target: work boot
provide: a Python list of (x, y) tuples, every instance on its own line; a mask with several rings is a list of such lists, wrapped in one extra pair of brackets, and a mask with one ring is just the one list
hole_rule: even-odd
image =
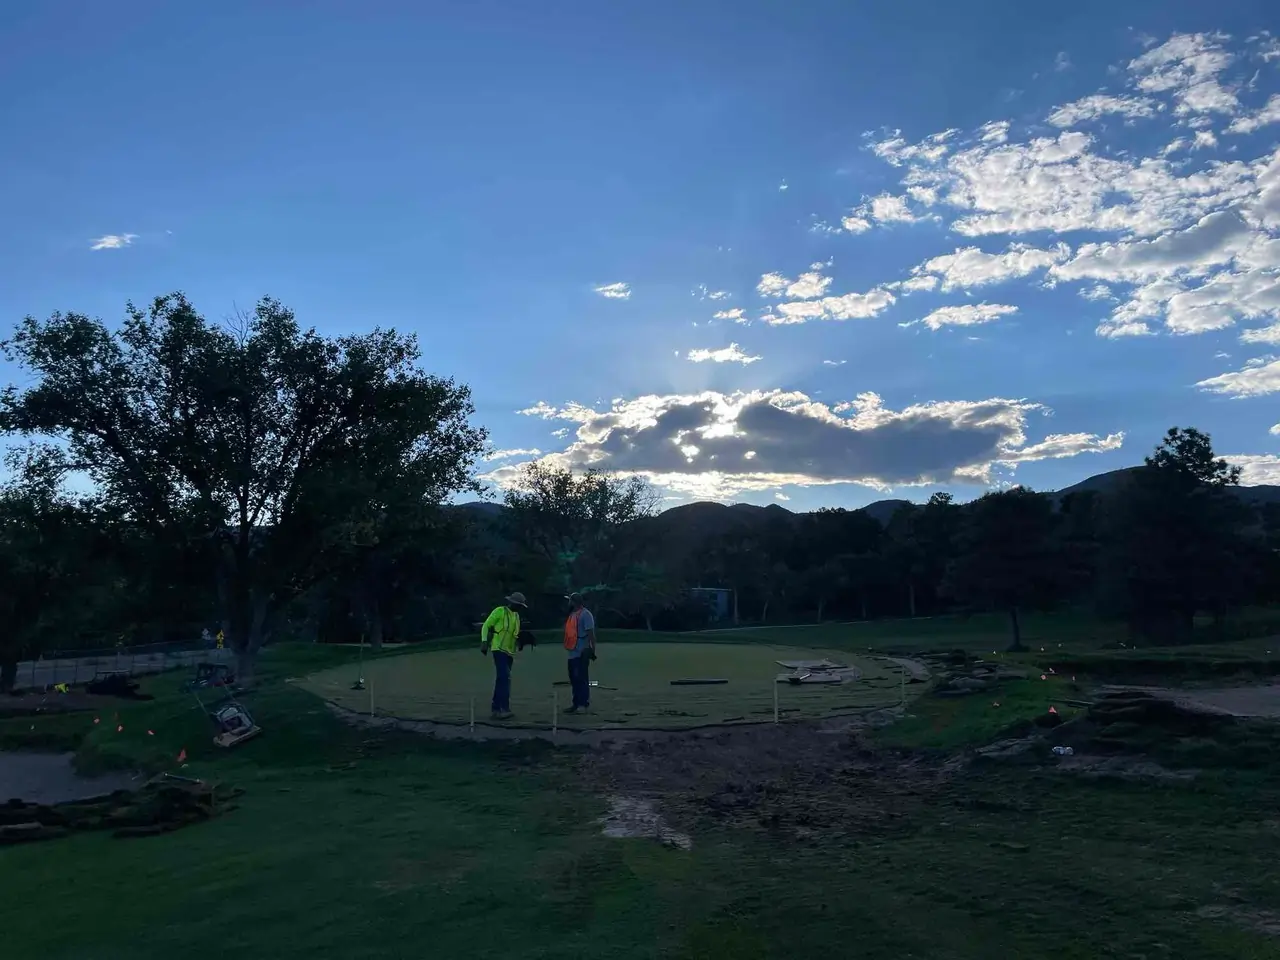
[(507, 720), (513, 717), (512, 711), (508, 710), (503, 710), (501, 711), (497, 711), (493, 713), (492, 718), (496, 720)]

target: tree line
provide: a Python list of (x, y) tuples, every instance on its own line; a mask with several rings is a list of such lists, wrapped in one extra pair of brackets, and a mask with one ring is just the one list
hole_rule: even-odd
[(721, 588), (732, 596), (731, 620), (812, 621), (995, 610), (1007, 613), (1016, 646), (1020, 612), (1072, 607), (1127, 621), (1137, 640), (1185, 640), (1199, 615), (1222, 623), (1240, 606), (1274, 601), (1280, 516), (1272, 505), (1254, 508), (1232, 494), (1240, 473), (1215, 456), (1207, 435), (1178, 428), (1114, 490), (1053, 497), (1015, 486), (960, 506), (944, 493), (900, 509), (883, 523), (862, 510), (825, 509), (806, 514), (699, 504), (659, 513), (657, 495), (643, 479), (532, 463), (497, 505), (457, 506), (458, 497), (482, 492), (474, 469), (488, 448), (466, 385), (425, 371), (417, 340), (388, 329), (347, 336), (321, 336), (272, 298), (227, 322), (209, 322), (179, 293), (128, 310), (118, 328), (74, 312), (21, 321), (2, 347), (26, 378), (0, 394), (0, 428), (10, 437), (9, 478), (0, 491), (0, 555), (7, 629), (0, 634), (0, 690), (12, 686), (19, 659), (83, 648), (192, 639), (212, 625), (223, 631), (247, 682), (261, 646), (280, 637), (381, 642), (464, 633), (500, 595), (517, 588), (534, 598), (533, 619), (550, 625), (560, 614), (559, 597), (572, 590), (586, 593), (603, 623), (653, 629), (695, 629), (712, 616), (701, 588)]

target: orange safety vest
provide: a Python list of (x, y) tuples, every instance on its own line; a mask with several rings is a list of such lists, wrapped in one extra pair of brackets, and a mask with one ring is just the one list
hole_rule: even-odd
[(578, 636), (578, 622), (582, 611), (578, 610), (571, 614), (566, 621), (564, 632), (564, 646), (566, 650), (572, 650), (576, 647)]

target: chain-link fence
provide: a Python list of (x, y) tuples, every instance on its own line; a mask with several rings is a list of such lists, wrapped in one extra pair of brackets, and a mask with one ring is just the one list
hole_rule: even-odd
[(193, 666), (201, 662), (231, 663), (231, 650), (217, 647), (214, 641), (197, 640), (193, 642), (155, 644), (76, 651), (52, 651), (38, 659), (19, 662), (14, 690), (44, 689), (59, 684), (80, 685), (113, 674), (132, 676), (160, 673), (175, 668)]

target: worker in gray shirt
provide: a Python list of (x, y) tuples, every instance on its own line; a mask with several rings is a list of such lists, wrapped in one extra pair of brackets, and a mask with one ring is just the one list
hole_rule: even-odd
[(566, 712), (572, 714), (586, 711), (590, 704), (589, 663), (596, 658), (596, 635), (594, 617), (586, 607), (580, 594), (574, 593), (565, 598), (569, 605), (569, 614), (565, 624), (564, 645), (568, 654), (568, 672), (572, 695), (572, 705)]

